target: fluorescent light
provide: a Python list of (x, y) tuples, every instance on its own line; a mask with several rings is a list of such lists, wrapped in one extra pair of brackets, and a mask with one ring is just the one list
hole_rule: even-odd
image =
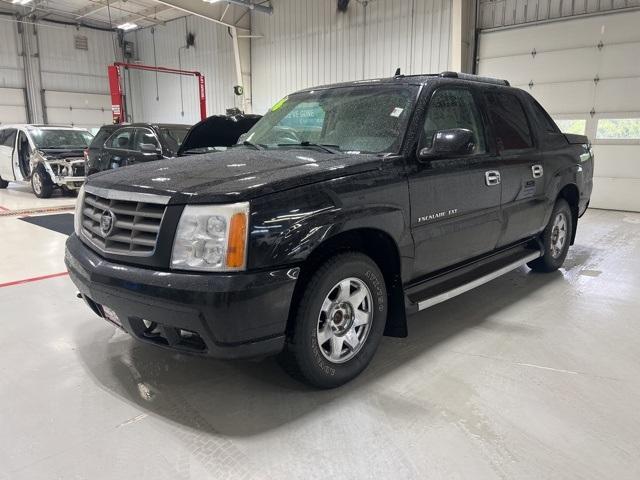
[(134, 23), (131, 23), (127, 22), (117, 26), (118, 29), (124, 30), (126, 31), (134, 29), (138, 27), (138, 25)]
[(32, 1), (33, 0), (12, 0), (12, 3), (15, 4), (26, 5)]
[[(210, 4), (219, 2), (220, 1), (222, 0), (202, 0), (206, 3), (210, 3)], [(30, 1), (32, 0), (28, 0)]]

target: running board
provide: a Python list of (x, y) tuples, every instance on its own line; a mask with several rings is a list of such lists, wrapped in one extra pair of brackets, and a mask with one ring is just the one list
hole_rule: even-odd
[(511, 257), (509, 262), (481, 275), (474, 279), (453, 288), (442, 289), (437, 287), (429, 289), (431, 294), (417, 301), (417, 306), (419, 311), (435, 305), (457, 296), (475, 288), (499, 277), (542, 256), (542, 251), (533, 251), (529, 250), (521, 253), (517, 259)]

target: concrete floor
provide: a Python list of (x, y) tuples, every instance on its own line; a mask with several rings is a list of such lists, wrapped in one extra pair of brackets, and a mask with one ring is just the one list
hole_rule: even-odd
[[(640, 470), (640, 214), (590, 210), (581, 222), (577, 240), (562, 271), (544, 275), (521, 269), (411, 318), (409, 339), (385, 338), (370, 368), (353, 383), (332, 391), (312, 391), (288, 378), (271, 359), (260, 362), (224, 362), (173, 354), (137, 343), (93, 315), (74, 295), (75, 289), (66, 276), (0, 287), (0, 479), (196, 479), (275, 478), (468, 479), (517, 478), (542, 479), (638, 479)], [(63, 235), (5, 216), (0, 218), (0, 283), (63, 272)], [(0, 191), (0, 206), (19, 197), (29, 204), (26, 190)]]

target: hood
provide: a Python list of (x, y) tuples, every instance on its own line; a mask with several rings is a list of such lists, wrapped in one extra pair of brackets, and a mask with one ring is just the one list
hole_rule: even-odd
[(43, 156), (48, 159), (61, 159), (75, 157), (84, 157), (84, 149), (80, 148), (79, 149), (69, 150), (45, 149), (39, 149), (40, 152), (42, 152)]
[(243, 201), (277, 191), (375, 169), (380, 166), (381, 157), (377, 155), (355, 155), (323, 153), (307, 149), (254, 150), (242, 147), (223, 152), (182, 157), (133, 165), (93, 175), (87, 183), (90, 185), (124, 191), (133, 191), (171, 196), (170, 204), (193, 203), (222, 203)]
[(216, 115), (207, 118), (196, 124), (189, 130), (178, 151), (178, 156), (184, 155), (188, 155), (190, 150), (205, 150), (209, 147), (230, 147), (236, 143), (241, 135), (249, 130), (261, 117), (260, 115), (242, 115), (228, 116)]

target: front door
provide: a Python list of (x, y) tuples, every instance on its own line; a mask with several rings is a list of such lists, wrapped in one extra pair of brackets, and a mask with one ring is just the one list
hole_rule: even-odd
[(416, 248), (413, 277), (417, 278), (493, 250), (496, 245), (501, 229), (500, 203), (501, 199), (500, 160), (489, 149), (483, 121), (474, 95), (471, 90), (464, 87), (443, 87), (433, 92), (427, 108), (418, 149), (431, 146), (435, 132), (459, 127), (470, 130), (474, 133), (475, 148), (469, 155), (441, 157), (424, 162), (417, 158), (409, 173), (409, 184), (411, 200), (411, 226)]
[(536, 147), (532, 130), (532, 126), (524, 110), (522, 102), (516, 94), (502, 91), (490, 90), (484, 93), (487, 109), (501, 159), (503, 163), (502, 171), (502, 192), (503, 232), (498, 242), (498, 246), (505, 246), (538, 233), (543, 225), (546, 208), (545, 190), (544, 186), (545, 174), (543, 153)]
[(134, 158), (137, 153), (133, 150), (135, 127), (126, 127), (115, 131), (105, 142), (105, 147), (103, 152), (104, 158), (100, 163), (106, 169), (116, 168), (127, 165), (134, 162)]

